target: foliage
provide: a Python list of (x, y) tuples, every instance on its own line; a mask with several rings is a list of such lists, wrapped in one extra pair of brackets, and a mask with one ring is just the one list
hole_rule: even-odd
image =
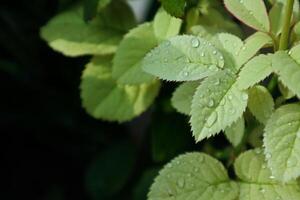
[[(259, 0), (223, 0), (228, 13), (222, 6), (222, 2), (216, 0), (184, 1), (161, 0), (162, 7), (157, 12), (153, 20), (136, 26), (132, 13), (124, 1), (114, 0), (103, 5), (97, 12), (89, 22), (84, 21), (81, 5), (77, 5), (55, 17), (41, 29), (41, 35), (52, 48), (69, 56), (92, 55), (92, 60), (86, 67), (82, 75), (81, 92), (83, 106), (93, 117), (105, 120), (122, 122), (130, 120), (147, 110), (158, 95), (161, 86), (169, 82), (181, 82), (170, 100), (175, 109), (190, 119), (191, 131), (196, 143), (201, 142), (204, 153), (188, 153), (175, 158), (162, 169), (152, 185), (148, 196), (149, 200), (179, 199), (202, 200), (206, 199), (243, 200), (258, 199), (271, 200), (278, 199), (295, 200), (300, 198), (299, 187), (296, 180), (300, 175), (300, 127), (300, 109), (299, 105), (300, 87), (299, 2), (291, 0), (283, 1), (277, 0), (266, 2)], [(154, 161), (162, 160), (177, 151), (169, 148), (170, 154), (158, 154), (166, 140), (171, 146), (177, 130), (164, 125), (161, 130), (157, 129), (154, 142)], [(228, 145), (221, 153), (217, 154), (215, 146), (208, 139), (224, 133), (233, 146)], [(229, 12), (242, 23), (254, 29), (254, 33), (244, 39), (242, 32), (245, 25), (236, 25)], [(212, 156), (219, 157), (230, 166), (234, 163), (235, 176), (229, 177), (225, 167)], [(174, 141), (174, 148), (180, 148), (185, 144)], [(249, 146), (260, 147), (255, 150), (247, 150)], [(257, 142), (263, 140), (263, 145)]]

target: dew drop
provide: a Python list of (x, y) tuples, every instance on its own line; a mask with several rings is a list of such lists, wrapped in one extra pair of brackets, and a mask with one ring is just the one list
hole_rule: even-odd
[(223, 99), (220, 103), (221, 106), (224, 106), (226, 102), (226, 99)]
[(265, 189), (264, 188), (260, 188), (260, 192), (263, 193), (265, 193)]
[(293, 160), (289, 160), (287, 163), (287, 166), (290, 167), (294, 167), (297, 163), (298, 162), (294, 159), (291, 159)]
[(248, 13), (251, 15), (253, 15), (253, 12), (251, 11)]
[(217, 51), (214, 50), (213, 53), (215, 56), (217, 53)]
[(198, 172), (199, 170), (199, 168), (195, 167), (194, 170), (194, 172)]
[(180, 161), (176, 161), (176, 164), (179, 165), (180, 163)]
[(191, 42), (192, 43), (192, 47), (197, 48), (199, 47), (200, 43), (200, 42), (197, 38), (193, 38)]
[(172, 168), (173, 166), (170, 162), (167, 166), (168, 168)]
[(243, 0), (238, 1), (241, 3), (243, 3)]
[(205, 55), (205, 53), (203, 51), (201, 54), (201, 57), (204, 57)]
[(223, 189), (221, 189), (220, 192), (223, 193), (226, 191)]
[(171, 42), (170, 41), (166, 41), (165, 45), (166, 43), (166, 46), (170, 46), (171, 44)]
[(201, 163), (205, 162), (204, 161), (204, 157), (202, 156), (200, 157), (199, 157), (198, 161)]
[(228, 98), (230, 100), (234, 99), (233, 98), (232, 95), (229, 95)]
[(231, 114), (234, 114), (236, 112), (235, 108), (232, 108), (230, 111)]
[(273, 179), (274, 179), (276, 178), (272, 175), (268, 178)]
[(266, 156), (267, 159), (269, 159), (273, 156), (269, 153), (267, 153)]
[(266, 169), (266, 165), (262, 165), (262, 169)]
[(277, 196), (276, 199), (277, 200), (281, 200), (281, 197)]
[(213, 112), (209, 118), (208, 118), (206, 122), (206, 126), (210, 128), (216, 121), (217, 119), (217, 113), (215, 112)]
[(261, 155), (261, 150), (259, 149), (257, 149), (256, 148), (255, 153), (259, 155), (260, 153)]
[(246, 47), (244, 46), (243, 45), (242, 50), (246, 50)]
[(293, 124), (291, 122), (287, 124), (290, 126)]
[(168, 189), (167, 192), (169, 196), (173, 196), (173, 193), (171, 189)]
[(242, 94), (242, 99), (245, 101), (249, 100), (248, 99), (248, 95), (245, 93)]
[(168, 59), (166, 58), (164, 58), (164, 62), (167, 63), (168, 61)]
[(218, 78), (215, 83), (215, 85), (219, 85), (220, 84), (220, 80)]
[(183, 188), (185, 185), (185, 180), (183, 179), (179, 179), (177, 182), (178, 187)]
[(184, 76), (188, 76), (189, 74), (189, 72), (184, 72)]
[(209, 99), (208, 106), (209, 108), (210, 106), (210, 108), (214, 106), (214, 100), (212, 98), (210, 101)]
[(187, 176), (190, 177), (192, 176), (191, 173), (188, 173)]
[(220, 56), (220, 60), (224, 60), (224, 57), (222, 56)]

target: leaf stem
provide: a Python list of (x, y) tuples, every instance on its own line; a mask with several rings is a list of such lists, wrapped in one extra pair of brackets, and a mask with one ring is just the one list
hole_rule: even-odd
[(287, 3), (285, 8), (284, 25), (281, 37), (280, 38), (279, 50), (286, 50), (288, 46), (289, 42), (290, 28), (291, 23), (291, 19), (293, 11), (294, 0), (287, 0)]

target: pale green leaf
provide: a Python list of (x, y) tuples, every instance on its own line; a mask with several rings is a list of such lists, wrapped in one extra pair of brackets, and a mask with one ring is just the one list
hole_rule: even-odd
[(296, 46), (295, 46), (291, 49), (289, 53), (292, 58), (300, 65), (300, 44)]
[(178, 112), (188, 115), (190, 115), (191, 109), (192, 100), (198, 86), (199, 86), (200, 82), (185, 82), (178, 87), (173, 94), (171, 101), (173, 106)]
[(251, 88), (248, 93), (249, 95), (248, 107), (251, 112), (255, 117), (257, 120), (263, 124), (265, 124), (272, 114), (274, 110), (274, 101), (272, 96), (267, 89), (263, 86), (258, 85)]
[(244, 45), (239, 52), (237, 56), (238, 62), (238, 66), (240, 66), (246, 63), (250, 59), (256, 55), (256, 54), (259, 50), (267, 45), (269, 45), (273, 44), (272, 38), (267, 34), (262, 32), (257, 32), (247, 38), (244, 42)]
[(211, 40), (214, 36), (214, 35), (225, 32), (223, 30), (216, 27), (210, 26), (200, 25), (196, 25), (191, 27), (189, 32), (193, 35), (209, 40)]
[(225, 5), (226, 7), (234, 16), (247, 25), (257, 30), (259, 30), (265, 32), (269, 32), (270, 28), (270, 23), (265, 5), (264, 4), (263, 0), (224, 0)]
[(236, 76), (227, 70), (223, 70), (212, 76), (211, 76), (204, 80), (198, 88), (193, 98), (191, 110), (191, 118), (190, 122), (192, 126), (192, 130), (196, 141), (200, 141), (204, 139), (204, 138), (208, 138), (218, 133), (226, 128), (239, 119), (242, 115), (247, 105), (248, 96), (246, 92), (242, 91), (237, 88), (236, 80)]
[[(299, 57), (298, 50), (294, 49), (290, 52), (291, 56), (286, 53), (286, 52), (282, 51), (278, 51), (274, 56), (272, 63), (274, 70), (278, 75), (279, 76), (279, 80), (289, 89), (299, 97), (300, 97), (300, 86), (299, 82), (300, 78), (300, 63), (298, 59), (298, 63), (296, 59), (300, 58)], [(292, 54), (295, 58), (294, 60), (292, 56)]]
[(90, 22), (86, 23), (83, 18), (83, 10), (81, 6), (76, 6), (56, 16), (48, 22), (48, 24), (41, 28), (41, 37), (48, 42), (53, 49), (62, 53), (68, 56), (74, 56), (89, 55), (93, 54), (97, 55), (110, 54), (116, 51), (117, 46), (128, 29), (132, 28), (135, 24), (134, 16), (128, 5), (122, 1), (113, 3), (108, 6)]
[(243, 117), (240, 118), (240, 119), (235, 122), (229, 127), (225, 129), (225, 133), (226, 137), (231, 143), (234, 147), (237, 147), (241, 142), (243, 138), (245, 130), (245, 122)]
[(127, 121), (139, 115), (147, 109), (154, 100), (158, 93), (160, 86), (159, 82), (155, 81), (149, 84), (144, 84), (133, 86), (116, 84), (116, 80), (112, 79), (111, 70), (111, 57), (95, 57), (86, 67), (83, 73), (81, 85), (81, 95), (83, 103), (83, 106), (93, 117), (110, 121)]
[(217, 71), (224, 66), (224, 58), (220, 52), (209, 42), (204, 39), (198, 37), (192, 36), (184, 35), (182, 36), (177, 36), (173, 37), (162, 43), (148, 54), (144, 59), (143, 64), (143, 69), (147, 72), (162, 79), (172, 81), (189, 81), (198, 80), (204, 78), (213, 74)]
[(186, 0), (161, 0), (161, 3), (164, 9), (173, 16), (178, 17), (179, 17), (183, 16), (185, 7)]
[(142, 67), (142, 60), (147, 53), (158, 44), (158, 43), (153, 31), (153, 25), (149, 23), (145, 23), (133, 29), (127, 34), (125, 36), (119, 46), (113, 61), (113, 65), (112, 76), (116, 79), (118, 83), (123, 84), (135, 84), (148, 83), (154, 81), (155, 77), (149, 74), (144, 72), (141, 67)]
[(148, 200), (221, 200), (235, 200), (238, 196), (238, 187), (236, 183), (231, 181), (230, 180), (226, 171), (222, 163), (213, 158), (212, 157), (202, 153), (187, 153), (189, 154), (182, 155), (174, 159), (161, 170), (153, 185), (152, 185), (148, 196)]
[(212, 43), (220, 50), (224, 57), (225, 63), (225, 67), (230, 69), (234, 71), (237, 71), (239, 67), (237, 63), (237, 56), (242, 48), (243, 46), (243, 41), (239, 38), (238, 37), (231, 34), (226, 33), (222, 33), (215, 35), (212, 39)]
[(265, 129), (264, 140), (265, 152), (269, 167), (272, 168), (272, 172), (275, 177), (279, 180), (286, 182), (296, 178), (300, 175), (300, 135), (300, 104), (289, 104), (281, 107), (276, 110), (270, 119), (269, 119)]
[(272, 60), (273, 54), (268, 54), (270, 55), (261, 55), (257, 56), (252, 59), (247, 63), (245, 65), (242, 69), (239, 74), (238, 81), (238, 87), (241, 89), (246, 89), (250, 87), (263, 80), (272, 73), (273, 69), (272, 68)]
[(153, 24), (154, 31), (155, 35), (158, 39), (160, 41), (167, 39), (178, 34), (180, 30), (182, 22), (182, 20), (171, 16), (167, 12), (162, 9), (161, 8), (155, 16)]
[(267, 34), (260, 32), (256, 32), (256, 33), (252, 35), (243, 42), (241, 39), (236, 36), (229, 34), (225, 33), (217, 34), (214, 38), (213, 36), (212, 41), (221, 52), (224, 56), (225, 60), (225, 66), (235, 71), (241, 68), (242, 65), (244, 64), (250, 59), (263, 47), (267, 44), (272, 44), (272, 39)]
[(300, 196), (299, 187), (296, 182), (291, 182), (284, 184), (275, 180), (265, 162), (265, 158), (260, 148), (255, 150), (247, 151), (239, 156), (235, 162), (234, 167), (237, 175), (240, 180), (240, 192), (238, 200), (298, 200)]

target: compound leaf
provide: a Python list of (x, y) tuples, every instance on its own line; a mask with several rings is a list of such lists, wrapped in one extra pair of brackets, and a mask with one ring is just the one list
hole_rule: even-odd
[(112, 79), (111, 70), (111, 57), (95, 57), (86, 67), (83, 73), (81, 85), (81, 95), (83, 103), (83, 106), (92, 117), (110, 121), (118, 121), (120, 122), (127, 121), (137, 116), (146, 110), (154, 100), (158, 93), (160, 86), (159, 81), (154, 81), (149, 84), (144, 84), (133, 86), (116, 84), (116, 80)]
[(141, 67), (142, 59), (151, 49), (155, 47), (158, 43), (153, 31), (153, 25), (150, 23), (145, 23), (133, 29), (128, 33), (125, 36), (121, 42), (116, 52), (116, 54), (113, 60), (113, 65), (112, 76), (116, 79), (118, 83), (123, 84), (139, 84), (152, 82), (156, 78), (149, 74), (144, 72)]
[(143, 69), (147, 72), (162, 79), (172, 81), (189, 81), (198, 80), (206, 77), (213, 74), (217, 71), (224, 66), (224, 57), (212, 44), (205, 40), (201, 38), (193, 36), (184, 35), (182, 36), (176, 36), (169, 39), (165, 41), (158, 46), (149, 53), (147, 55), (144, 59), (143, 64)]
[(208, 200), (206, 199), (215, 200), (235, 200), (238, 195), (238, 187), (236, 183), (230, 181), (227, 173), (224, 167), (220, 162), (208, 155), (201, 153), (187, 153), (189, 154), (182, 155), (174, 159), (161, 170), (153, 185), (151, 187), (148, 197), (149, 200), (169, 200), (173, 199), (180, 200)]
[(192, 126), (192, 130), (196, 141), (200, 141), (205, 138), (208, 138), (218, 133), (226, 128), (239, 119), (242, 115), (247, 105), (248, 96), (246, 92), (238, 89), (236, 83), (236, 76), (232, 73), (226, 70), (223, 70), (214, 75), (207, 78), (202, 83), (197, 89), (192, 102), (191, 118), (190, 122)]
[(270, 23), (266, 8), (264, 3), (263, 0), (224, 0), (225, 5), (226, 7), (234, 16), (247, 25), (257, 30), (259, 30), (265, 32), (269, 32), (270, 28)]
[(185, 82), (178, 87), (173, 94), (171, 101), (173, 106), (178, 112), (188, 115), (190, 115), (191, 109), (192, 100), (197, 88), (198, 87), (200, 83), (198, 82)]
[(243, 117), (240, 118), (240, 119), (235, 122), (229, 127), (225, 129), (225, 134), (226, 138), (230, 141), (233, 146), (236, 147), (240, 144), (243, 138), (245, 130), (245, 122)]
[(270, 95), (269, 91), (263, 86), (258, 85), (251, 88), (248, 93), (249, 95), (248, 107), (251, 112), (256, 118), (257, 120), (263, 124), (265, 124), (272, 114), (274, 109), (274, 101), (271, 94)]
[(268, 121), (265, 129), (264, 140), (265, 151), (269, 166), (272, 170), (273, 175), (280, 181), (287, 182), (298, 177), (300, 174), (299, 167), (300, 169), (300, 104), (289, 104), (278, 108), (272, 116)]
[(273, 70), (272, 65), (272, 60), (273, 54), (268, 54), (270, 55), (259, 55), (250, 60), (248, 63), (246, 63), (239, 74), (238, 81), (238, 87), (241, 89), (246, 89), (252, 86), (261, 81), (271, 74)]
[(62, 53), (67, 56), (96, 55), (110, 54), (116, 51), (117, 46), (121, 40), (124, 33), (135, 25), (135, 21), (134, 16), (128, 5), (125, 2), (121, 1), (116, 3), (112, 3), (108, 6), (90, 22), (86, 23), (83, 18), (83, 10), (81, 6), (76, 6), (56, 16), (48, 22), (48, 24), (41, 28), (41, 37), (48, 42), (53, 49)]
[(290, 182), (286, 184), (282, 184), (281, 182), (275, 180), (265, 162), (265, 158), (263, 154), (261, 149), (257, 149), (248, 151), (240, 155), (235, 162), (234, 167), (235, 167), (235, 171), (240, 180), (240, 193), (239, 200), (252, 200), (256, 199), (265, 200), (297, 200), (300, 196), (299, 187), (296, 182)]

